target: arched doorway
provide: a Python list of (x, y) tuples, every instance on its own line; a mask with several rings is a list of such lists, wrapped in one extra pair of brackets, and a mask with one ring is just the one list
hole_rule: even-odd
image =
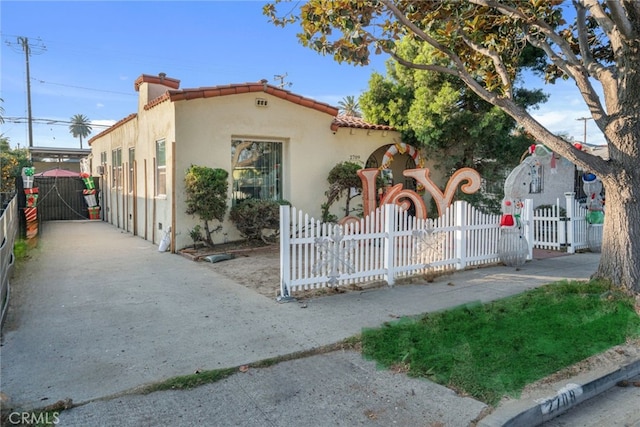
[(404, 189), (416, 190), (417, 186), (416, 181), (412, 178), (406, 177), (402, 174), (404, 170), (424, 167), (424, 160), (417, 149), (409, 144), (401, 143), (395, 143), (380, 147), (370, 155), (365, 164), (365, 168), (375, 168), (380, 170), (383, 178), (388, 185), (403, 184)]

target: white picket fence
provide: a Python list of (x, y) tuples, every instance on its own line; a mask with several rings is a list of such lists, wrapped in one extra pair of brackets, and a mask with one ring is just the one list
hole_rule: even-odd
[(421, 220), (409, 215), (395, 204), (384, 205), (358, 222), (343, 227), (318, 221), (293, 207), (282, 206), (280, 210), (280, 227), (281, 296), (289, 296), (293, 291), (329, 286), (338, 286), (375, 281), (384, 281), (393, 286), (396, 278), (447, 270), (459, 270), (470, 266), (498, 262), (499, 216), (483, 214), (467, 203), (455, 202), (438, 220)]
[[(458, 201), (448, 208), (442, 216), (435, 220), (418, 220), (393, 204), (384, 205), (356, 223), (345, 226), (320, 222), (294, 207), (284, 206), (280, 207), (280, 263), (281, 297), (289, 297), (295, 291), (325, 287), (334, 287), (382, 280), (392, 287), (397, 278), (453, 270), (461, 270), (468, 267), (500, 262), (498, 247), (500, 235), (500, 216), (483, 214), (465, 202)], [(528, 260), (532, 259), (533, 248), (564, 250), (570, 253), (588, 247), (587, 236), (586, 210), (574, 200), (573, 194), (566, 194), (566, 216), (560, 216), (560, 203), (549, 209), (533, 210), (532, 200), (526, 200), (521, 215), (522, 231), (529, 244)]]

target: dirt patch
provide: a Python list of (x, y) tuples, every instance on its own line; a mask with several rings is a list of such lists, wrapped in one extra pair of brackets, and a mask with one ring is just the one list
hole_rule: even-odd
[(212, 263), (211, 268), (218, 273), (267, 297), (275, 299), (280, 288), (279, 283), (280, 276), (279, 245), (261, 245), (242, 242), (238, 243), (217, 245), (213, 248), (183, 249), (180, 254), (197, 262), (206, 262), (205, 257), (210, 255), (223, 254), (233, 255), (233, 259)]
[[(214, 248), (199, 247), (195, 249), (186, 248), (179, 252), (183, 256), (196, 262), (206, 262), (205, 257), (212, 255), (228, 254), (233, 256), (233, 259), (212, 263), (211, 268), (218, 273), (264, 296), (275, 300), (280, 293), (280, 268), (279, 245), (265, 245), (258, 243), (241, 242), (216, 245)], [(310, 290), (296, 291), (293, 296), (300, 301), (311, 298), (350, 292), (358, 292), (387, 286), (385, 282), (378, 281), (363, 284), (334, 287), (326, 287)], [(410, 284), (423, 284), (433, 281), (434, 277), (418, 276), (411, 278), (397, 280), (395, 285)]]

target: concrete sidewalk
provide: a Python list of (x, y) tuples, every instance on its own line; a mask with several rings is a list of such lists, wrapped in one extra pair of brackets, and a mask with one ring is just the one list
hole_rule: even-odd
[(597, 266), (598, 254), (580, 254), (529, 262), (520, 269), (493, 267), (455, 273), (427, 285), (408, 285), (324, 297), (307, 301), (304, 310), (299, 303), (278, 303), (216, 274), (214, 265), (189, 261), (183, 257), (157, 252), (157, 247), (102, 222), (48, 222), (42, 226), (40, 242), (31, 259), (18, 270), (12, 283), (11, 307), (3, 333), (1, 360), (2, 392), (10, 397), (12, 407), (21, 410), (40, 408), (68, 397), (81, 406), (60, 413), (60, 425), (181, 426), (205, 425), (282, 426), (303, 424), (322, 425), (428, 425), (439, 422), (453, 426), (468, 425), (487, 409), (483, 403), (459, 396), (442, 386), (377, 369), (352, 351), (340, 351), (282, 363), (272, 367), (236, 374), (223, 381), (187, 391), (158, 392), (148, 395), (121, 395), (139, 386), (202, 370), (232, 367), (335, 343), (400, 316), (430, 312), (470, 302), (494, 300), (560, 279), (587, 279)]

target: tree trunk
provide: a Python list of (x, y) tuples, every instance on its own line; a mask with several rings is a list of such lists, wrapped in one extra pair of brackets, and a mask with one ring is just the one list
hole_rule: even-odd
[(628, 116), (622, 115), (619, 119), (613, 121), (605, 131), (609, 139), (610, 173), (601, 178), (605, 191), (605, 218), (600, 263), (594, 277), (601, 277), (609, 280), (616, 285), (640, 297), (640, 170), (638, 166), (639, 156), (637, 148), (640, 144), (639, 121)]
[[(635, 178), (635, 190), (627, 191), (623, 188), (612, 186), (606, 186), (605, 217), (600, 263), (594, 277), (601, 277), (612, 281), (612, 283), (636, 294), (640, 293), (640, 205), (637, 201), (640, 184), (640, 180)], [(634, 193), (633, 197), (629, 197), (624, 193)]]

